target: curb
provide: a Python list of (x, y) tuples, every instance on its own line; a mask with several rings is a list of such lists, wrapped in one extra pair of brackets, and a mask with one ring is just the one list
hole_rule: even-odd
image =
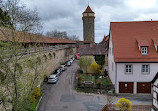
[(37, 105), (36, 110), (37, 111), (40, 103), (43, 97), (42, 95), (39, 100)]

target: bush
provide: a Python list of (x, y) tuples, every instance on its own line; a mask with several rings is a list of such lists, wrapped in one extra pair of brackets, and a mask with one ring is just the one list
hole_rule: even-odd
[(118, 101), (117, 105), (116, 103), (117, 108), (121, 109), (119, 110), (122, 111), (131, 111), (131, 103), (128, 99), (122, 98), (121, 97)]
[(100, 74), (101, 70), (99, 69), (102, 67), (95, 62), (93, 62), (90, 66), (90, 70), (94, 72), (95, 73)]
[(99, 78), (99, 76), (96, 72), (95, 75), (95, 80)]
[(80, 70), (79, 73), (82, 74), (83, 74), (83, 70)]
[(34, 103), (32, 102), (34, 102), (41, 97), (42, 94), (41, 89), (40, 87), (36, 87), (36, 89), (35, 87), (30, 97), (30, 102)]

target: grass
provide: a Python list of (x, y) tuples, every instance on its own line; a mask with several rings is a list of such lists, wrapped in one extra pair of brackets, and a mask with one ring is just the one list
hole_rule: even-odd
[(102, 81), (102, 85), (104, 85), (104, 86), (108, 84), (109, 84), (109, 82), (107, 78), (102, 78), (101, 81)]
[(36, 108), (39, 102), (39, 99), (38, 99), (33, 103), (32, 103), (31, 107), (31, 111), (36, 111)]
[(108, 84), (110, 84), (110, 82), (108, 78), (107, 77), (103, 78), (99, 78), (95, 80), (95, 76), (84, 74), (79, 74), (79, 77), (83, 78), (82, 79), (82, 81), (92, 81), (93, 83), (97, 83), (95, 82), (99, 79), (101, 79), (102, 83), (103, 86), (104, 84), (104, 86)]
[(84, 74), (82, 74), (78, 75), (82, 78), (82, 81), (90, 81), (94, 82), (94, 77), (93, 76)]

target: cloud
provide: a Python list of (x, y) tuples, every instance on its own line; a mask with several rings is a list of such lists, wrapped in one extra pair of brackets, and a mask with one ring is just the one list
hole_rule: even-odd
[[(95, 40), (96, 42), (100, 42), (105, 34), (105, 35), (109, 34), (109, 29), (111, 20), (112, 21), (123, 21), (144, 20), (152, 20), (150, 19), (156, 20), (158, 19), (157, 14), (158, 16), (158, 10), (157, 5), (158, 7), (158, 1), (156, 0), (90, 0), (89, 4), (92, 9), (95, 13), (96, 18), (95, 19)], [(22, 0), (27, 6), (27, 7), (32, 9), (37, 8), (38, 11), (44, 25), (44, 32), (50, 31), (53, 30), (67, 31), (69, 35), (75, 35), (79, 36), (81, 41), (83, 38), (83, 31), (82, 14), (83, 12), (86, 8), (88, 4), (88, 0), (37, 0)]]
[(157, 0), (126, 0), (126, 4), (130, 6), (131, 8), (138, 9), (147, 9), (151, 8), (155, 5), (156, 1)]

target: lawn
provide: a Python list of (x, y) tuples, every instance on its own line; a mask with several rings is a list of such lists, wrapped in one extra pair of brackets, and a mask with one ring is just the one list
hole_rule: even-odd
[(108, 84), (111, 84), (110, 80), (108, 79), (110, 78), (104, 77), (96, 79), (95, 80), (95, 76), (84, 74), (80, 74), (77, 76), (82, 78), (81, 82), (82, 80), (82, 82), (85, 81), (91, 81), (96, 84), (97, 79), (98, 80), (99, 80), (103, 81), (100, 83), (104, 86)]
[(94, 84), (95, 78), (94, 80), (94, 76), (89, 75), (85, 74), (79, 74), (78, 76), (82, 78), (82, 81), (92, 81)]

